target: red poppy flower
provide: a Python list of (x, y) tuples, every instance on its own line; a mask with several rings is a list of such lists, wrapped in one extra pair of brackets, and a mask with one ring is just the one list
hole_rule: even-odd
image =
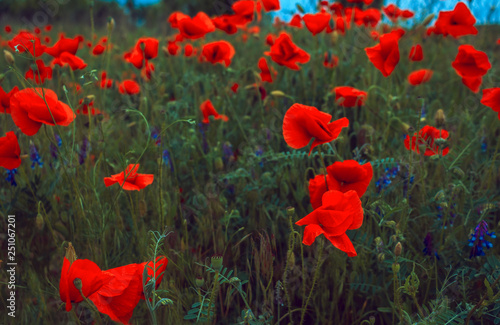
[(178, 11), (171, 13), (168, 19), (168, 21), (171, 25), (172, 28), (179, 28), (178, 24), (179, 20), (183, 19), (184, 18), (189, 18), (189, 16), (181, 12)]
[[(354, 20), (355, 24), (359, 26), (363, 25), (366, 27), (374, 27), (378, 24), (381, 19), (381, 14), (380, 10), (374, 8), (370, 8), (363, 11), (358, 9), (359, 8), (355, 8), (355, 13)], [(348, 17), (350, 17), (349, 14)]]
[(101, 44), (97, 44), (94, 48), (93, 47), (92, 54), (96, 56), (100, 55), (105, 51), (105, 47)]
[(283, 135), (286, 142), (289, 146), (295, 149), (299, 149), (305, 147), (309, 143), (312, 138), (315, 138), (310, 148), (309, 155), (314, 147), (321, 144), (331, 142), (337, 138), (343, 128), (349, 126), (349, 120), (345, 117), (330, 123), (332, 117), (330, 114), (319, 111), (317, 108), (296, 103), (289, 108), (285, 114), (283, 124)]
[(177, 55), (178, 51), (179, 51), (180, 47), (176, 42), (168, 41), (168, 44), (167, 49), (169, 54), (172, 55)]
[(289, 25), (295, 27), (300, 28), (304, 27), (302, 25), (302, 19), (300, 15), (299, 14), (295, 14), (292, 18), (290, 22), (288, 23)]
[(39, 38), (26, 31), (21, 31), (11, 40), (7, 42), (13, 51), (19, 51), (19, 53), (23, 53), (27, 50), (33, 56), (39, 57), (45, 52), (46, 46), (41, 44), (41, 42)]
[(452, 63), (452, 66), (455, 70), (457, 74), (463, 78), (476, 77), (481, 77), (486, 74), (491, 67), (488, 57), (484, 52), (476, 50), (472, 45), (461, 45), (458, 49), (458, 53), (455, 59)]
[(184, 55), (187, 57), (189, 57), (193, 55), (193, 46), (190, 44), (186, 44), (184, 48)]
[(101, 270), (94, 262), (86, 259), (78, 259), (71, 263), (65, 256), (64, 258), (59, 286), (59, 291), (61, 300), (66, 303), (66, 311), (70, 311), (72, 308), (72, 302), (77, 303), (83, 301), (83, 298), (81, 294), (74, 284), (75, 279), (80, 279), (82, 285), (81, 289), (84, 296), (88, 297), (93, 294), (112, 279), (114, 275), (103, 272)]
[(397, 21), (398, 18), (402, 18), (405, 19), (410, 18), (414, 16), (414, 13), (409, 10), (402, 10), (395, 5), (394, 4), (390, 4), (387, 6), (382, 8), (387, 17), (392, 21)]
[(263, 57), (262, 57), (259, 59), (258, 66), (261, 71), (260, 75), (262, 81), (271, 83), (273, 82), (270, 70), (269, 69), (266, 59)]
[(235, 93), (237, 93), (238, 87), (239, 89), (239, 85), (238, 83), (234, 83), (231, 87), (231, 90)]
[(355, 191), (348, 191), (346, 194), (339, 191), (331, 190), (322, 195), (322, 205), (303, 218), (296, 222), (297, 225), (306, 225), (304, 232), (303, 244), (307, 245), (311, 245), (317, 237), (322, 234), (337, 248), (347, 253), (349, 257), (353, 257), (357, 255), (353, 245), (345, 231), (360, 228), (363, 222), (363, 211), (360, 199)]
[(210, 122), (209, 120), (209, 116), (214, 116), (215, 119), (221, 119), (226, 122), (228, 121), (228, 117), (226, 115), (220, 114), (216, 111), (211, 101), (209, 99), (205, 101), (200, 105), (200, 109), (203, 115), (203, 118), (202, 123), (208, 124)]
[(4, 137), (0, 137), (0, 166), (10, 170), (10, 169), (14, 169), (19, 167), (21, 163), (20, 152), (20, 148), (17, 137), (13, 131), (8, 131)]
[(277, 10), (280, 10), (280, 4), (279, 0), (262, 0), (262, 3), (266, 12)]
[(235, 53), (234, 47), (229, 42), (225, 41), (218, 41), (210, 43), (203, 46), (202, 51), (202, 56), (209, 62), (213, 64), (219, 63), (223, 64), (227, 67), (229, 66), (233, 57)]
[(229, 35), (235, 34), (238, 30), (236, 25), (237, 19), (235, 21), (235, 16), (233, 15), (229, 15), (225, 14), (217, 17), (212, 18), (213, 23), (216, 28), (225, 32)]
[(433, 31), (437, 34), (450, 35), (455, 38), (458, 38), (465, 35), (475, 35), (478, 33), (477, 29), (473, 26), (476, 22), (476, 20), (472, 14), (467, 6), (462, 2), (458, 2), (455, 7), (453, 11), (441, 11), (435, 23), (435, 28)]
[(45, 31), (47, 31), (48, 32), (52, 30), (52, 25), (47, 25), (44, 27)]
[(7, 33), (11, 33), (12, 31), (12, 29), (10, 25), (6, 25), (4, 28), (5, 32)]
[(87, 102), (85, 99), (81, 99), (79, 102), (79, 107), (76, 111), (77, 114), (89, 115), (89, 111), (91, 115), (98, 115), (103, 114), (100, 110), (94, 107), (94, 100)]
[(55, 58), (59, 57), (62, 53), (66, 52), (71, 54), (76, 55), (80, 43), (83, 42), (83, 36), (79, 35), (73, 38), (67, 38), (61, 33), (60, 39), (51, 47), (46, 48), (45, 52)]
[(469, 77), (465, 78), (462, 78), (462, 83), (472, 91), (475, 93), (478, 93), (480, 89), (480, 87), (482, 83), (482, 77)]
[(363, 106), (365, 101), (367, 97), (367, 93), (352, 87), (347, 86), (338, 87), (334, 88), (336, 99), (336, 101), (340, 107), (356, 107)]
[[(336, 190), (345, 193), (352, 190), (355, 191), (360, 198), (364, 195), (373, 177), (373, 170), (370, 163), (366, 163), (361, 166), (356, 160), (346, 160), (342, 162), (337, 162), (327, 167), (327, 172), (326, 179), (328, 186), (328, 190)], [(327, 189), (325, 182), (325, 176), (321, 174), (309, 180), (309, 191), (311, 204), (314, 210), (315, 209), (321, 206), (321, 200)]]
[(312, 14), (305, 14), (302, 19), (303, 20), (305, 24), (307, 29), (313, 34), (313, 36), (321, 32), (326, 29), (329, 24), (331, 18), (330, 14), (326, 13), (318, 12), (320, 13)]
[(79, 70), (83, 69), (88, 66), (87, 65), (82, 59), (68, 52), (63, 52), (58, 57), (53, 60), (53, 64), (56, 64), (61, 66), (68, 65), (70, 66), (71, 70)]
[(10, 90), (9, 94), (5, 92), (1, 86), (0, 89), (0, 113), (5, 113), (10, 114), (10, 100), (11, 96), (19, 91), (18, 87), (16, 86)]
[(35, 83), (38, 84), (42, 83), (47, 79), (52, 79), (52, 77), (53, 69), (49, 66), (45, 66), (43, 61), (41, 60), (36, 60), (36, 64), (37, 68), (35, 71), (31, 68), (26, 72), (25, 77), (27, 79), (35, 80)]
[(423, 53), (422, 48), (420, 44), (418, 44), (413, 46), (412, 47), (410, 51), (409, 58), (409, 59), (415, 62), (424, 60), (423, 59)]
[(117, 183), (125, 190), (136, 190), (138, 191), (153, 183), (154, 178), (154, 174), (142, 174), (136, 173), (140, 166), (140, 164), (129, 164), (125, 171), (118, 174), (113, 175), (110, 177), (105, 177), (104, 180), (106, 187), (108, 187), (116, 183)]
[(398, 42), (401, 37), (401, 32), (397, 31), (394, 31), (380, 36), (380, 43), (374, 47), (366, 48), (365, 47), (365, 51), (369, 59), (378, 70), (381, 71), (384, 77), (388, 77), (392, 72), (395, 68), (399, 61), (400, 57), (399, 50), (399, 46)]
[(113, 80), (107, 78), (107, 74), (104, 70), (101, 74), (101, 80), (99, 84), (100, 87), (103, 88), (111, 88), (113, 84)]
[(138, 83), (133, 80), (129, 79), (128, 80), (124, 80), (123, 82), (119, 84), (119, 92), (122, 94), (126, 94), (131, 95), (138, 94), (140, 91), (140, 87)]
[(339, 58), (335, 55), (332, 54), (328, 52), (325, 52), (324, 57), (323, 66), (327, 68), (334, 68), (338, 66)]
[[(26, 88), (12, 95), (10, 102), (11, 115), (14, 122), (21, 130), (26, 135), (31, 136), (37, 133), (42, 124), (67, 126), (75, 119), (75, 114), (68, 105), (60, 101), (54, 91), (45, 88)], [(42, 95), (45, 94), (45, 102)]]
[(213, 23), (209, 17), (203, 12), (199, 12), (194, 18), (184, 17), (177, 21), (178, 27), (181, 34), (184, 38), (191, 39), (197, 39), (203, 37), (208, 33), (215, 31), (215, 27)]
[(236, 25), (242, 27), (253, 21), (255, 10), (255, 5), (254, 1), (246, 0), (241, 0), (233, 3), (231, 7), (235, 14), (233, 20)]
[(493, 111), (498, 113), (498, 117), (500, 120), (500, 88), (496, 87), (498, 88), (493, 88), (483, 89), (483, 93), (481, 101), (482, 104), (491, 108)]
[(140, 38), (137, 42), (135, 46), (131, 51), (124, 54), (124, 59), (128, 62), (133, 64), (137, 69), (141, 69), (147, 64), (148, 60), (150, 60), (157, 57), (159, 44), (158, 40), (154, 38)]
[(303, 50), (293, 43), (289, 35), (283, 32), (282, 32), (271, 47), (270, 52), (265, 52), (265, 54), (270, 56), (273, 61), (279, 64), (287, 67), (293, 70), (298, 70), (300, 69), (297, 63), (306, 63), (310, 60), (310, 56), (307, 52)]
[[(112, 279), (104, 285), (97, 291), (88, 297), (94, 304), (100, 312), (107, 315), (114, 321), (128, 324), (135, 308), (141, 299), (144, 299), (143, 288), (143, 273), (147, 263), (150, 268), (156, 267), (156, 288), (160, 285), (165, 270), (168, 263), (167, 257), (162, 256), (157, 258), (155, 266), (151, 261), (138, 264), (131, 264), (104, 271), (104, 273), (113, 275)], [(147, 282), (153, 278), (153, 271), (148, 268), (147, 272), (149, 277)]]
[(415, 86), (428, 82), (431, 78), (433, 74), (433, 71), (429, 69), (422, 69), (414, 71), (408, 75), (408, 81), (411, 85)]
[(335, 26), (334, 30), (344, 35), (345, 33), (346, 26), (345, 19), (344, 17), (337, 17), (335, 20)]
[[(448, 131), (438, 129), (434, 127), (426, 125), (422, 128), (419, 133), (418, 137), (418, 145), (416, 140), (417, 133), (412, 137), (411, 142), (411, 146), (412, 150), (420, 154), (420, 147), (425, 147), (424, 156), (432, 156), (438, 154), (446, 155), (449, 151), (449, 148), (441, 149), (436, 143), (435, 145), (435, 140), (440, 138), (447, 139), (449, 135)], [(410, 138), (408, 134), (404, 142), (406, 149), (410, 150)]]
[(347, 0), (347, 2), (352, 3), (357, 3), (359, 4), (364, 3), (365, 5), (369, 5), (374, 1), (372, 0)]

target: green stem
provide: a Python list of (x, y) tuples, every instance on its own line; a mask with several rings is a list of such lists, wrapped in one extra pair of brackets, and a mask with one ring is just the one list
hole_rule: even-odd
[(305, 314), (306, 311), (313, 293), (316, 282), (319, 275), (320, 268), (321, 264), (322, 255), (323, 255), (324, 240), (320, 239), (319, 248), (319, 254), (316, 266), (315, 267), (315, 271), (311, 288), (305, 304), (302, 310), (301, 316), (300, 325), (302, 325), (304, 320)]

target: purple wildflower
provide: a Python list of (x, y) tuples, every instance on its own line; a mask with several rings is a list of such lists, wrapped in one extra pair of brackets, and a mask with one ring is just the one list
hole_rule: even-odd
[(11, 186), (17, 186), (17, 184), (15, 180), (15, 174), (17, 174), (17, 168), (15, 169), (7, 170), (7, 177), (6, 179), (9, 183), (10, 181)]
[(30, 159), (32, 162), (31, 168), (34, 169), (36, 164), (41, 168), (42, 166), (43, 168), (43, 163), (36, 147), (33, 143), (30, 143)]
[(492, 238), (496, 238), (495, 232), (488, 232), (488, 225), (486, 221), (482, 220), (476, 227), (474, 233), (470, 235), (469, 242), (469, 246), (472, 247), (469, 258), (477, 256), (484, 256), (485, 254), (483, 248), (485, 247), (488, 249), (493, 247), (493, 244), (489, 241), (485, 239), (486, 235)]
[(80, 148), (79, 157), (79, 161), (80, 165), (84, 163), (89, 151), (90, 151), (89, 144), (87, 137), (84, 137)]
[(155, 141), (155, 145), (160, 145), (161, 143), (161, 139), (159, 129), (156, 127), (152, 127), (151, 130), (151, 136)]
[(168, 150), (166, 148), (163, 152), (162, 157), (163, 160), (167, 166), (168, 168), (169, 166), (172, 173), (174, 172), (174, 169), (170, 154)]

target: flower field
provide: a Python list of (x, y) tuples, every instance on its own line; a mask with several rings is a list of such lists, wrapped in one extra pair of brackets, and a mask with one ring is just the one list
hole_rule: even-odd
[(421, 19), (412, 11), (389, 3), (379, 8), (372, 0), (320, 1), (316, 13), (305, 13), (301, 6), (288, 22), (272, 14), (280, 10), (280, 0), (238, 0), (226, 5), (220, 13), (165, 11), (157, 28), (132, 25), (112, 17), (102, 18), (91, 1), (85, 8), (88, 24), (58, 22), (26, 26), (12, 17), (0, 25), (0, 263), (0, 324), (500, 324), (500, 252), (495, 233), (500, 224), (500, 26), (478, 24), (466, 1)]

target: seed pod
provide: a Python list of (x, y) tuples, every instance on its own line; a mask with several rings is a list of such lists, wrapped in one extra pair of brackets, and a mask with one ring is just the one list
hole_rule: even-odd
[(81, 290), (82, 288), (82, 280), (79, 278), (75, 278), (73, 282), (75, 286), (78, 290)]
[(36, 228), (40, 231), (43, 230), (44, 226), (44, 221), (43, 216), (39, 213), (38, 213), (35, 220), (35, 224)]
[(203, 277), (201, 276), (197, 276), (195, 280), (195, 283), (197, 287), (201, 287), (204, 285), (204, 281), (205, 282)]
[(220, 171), (223, 170), (224, 166), (224, 165), (223, 161), (221, 157), (216, 157), (214, 161), (214, 165), (216, 169)]
[(293, 217), (295, 214), (295, 208), (290, 206), (288, 208), (287, 206), (286, 212), (287, 210), (287, 214), (289, 217)]
[(446, 121), (445, 116), (443, 109), (437, 109), (439, 110), (435, 113), (434, 120), (435, 118), (436, 127), (439, 128), (444, 127)]
[(108, 16), (107, 28), (109, 33), (110, 33), (114, 30), (115, 26), (115, 22), (114, 18), (110, 16), (109, 18)]
[(393, 273), (398, 273), (400, 269), (400, 264), (398, 263), (393, 263), (392, 266)]
[(15, 60), (13, 55), (10, 51), (4, 50), (4, 57), (6, 61), (10, 66), (14, 66), (15, 64)]
[(219, 271), (222, 269), (223, 263), (223, 257), (220, 255), (213, 255), (211, 258), (211, 267), (216, 270)]
[(395, 247), (394, 252), (395, 256), (398, 257), (401, 255), (402, 249), (402, 244), (399, 242), (398, 242)]

